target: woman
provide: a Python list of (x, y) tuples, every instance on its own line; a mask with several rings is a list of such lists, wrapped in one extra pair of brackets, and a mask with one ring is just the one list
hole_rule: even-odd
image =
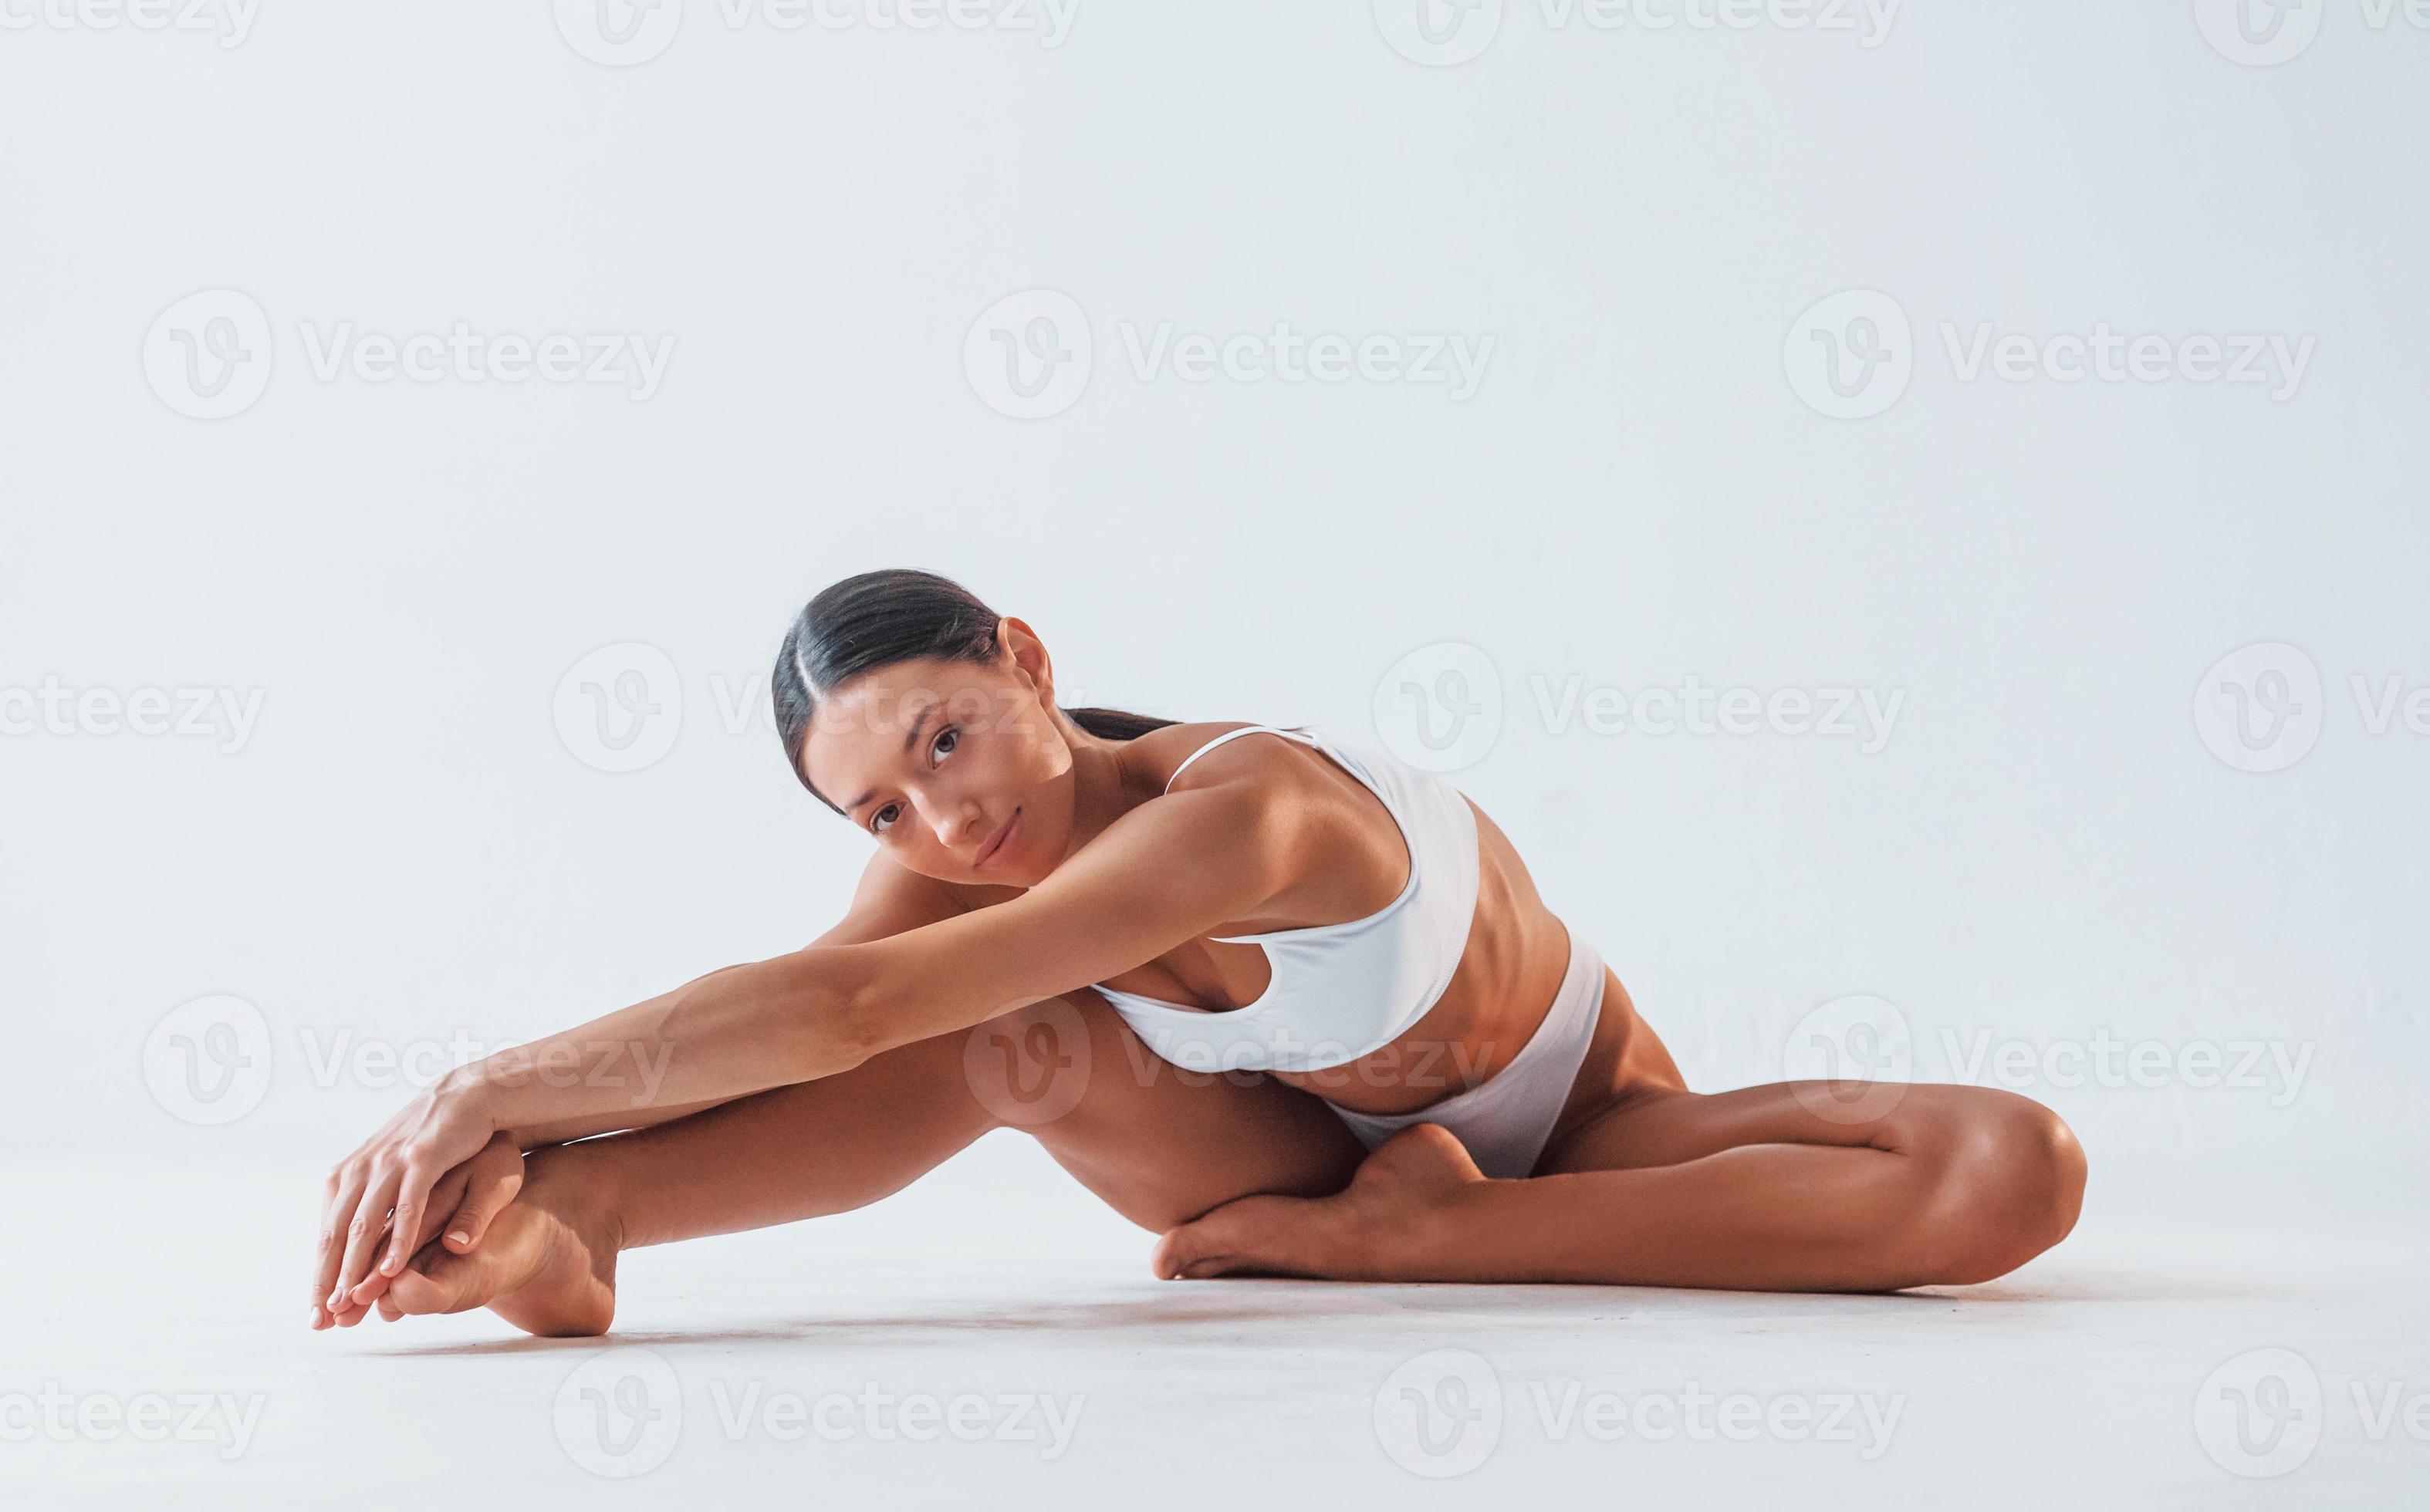
[(847, 578), (810, 601), (783, 642), (773, 690), (795, 776), (876, 844), (847, 917), (802, 951), (722, 971), (562, 1035), (463, 1067), (424, 1091), (330, 1174), (311, 1325), (485, 1306), (535, 1334), (605, 1332), (621, 1249), (840, 1212), (895, 1191), (993, 1126), (1021, 1126), (1122, 1214), (1162, 1235), (1152, 1266), (1164, 1279), (1257, 1273), (1372, 1280), (1582, 1282), (1788, 1290), (1874, 1290), (1992, 1279), (2059, 1241), (2077, 1219), (2086, 1164), (2071, 1131), (2043, 1106), (2004, 1091), (1960, 1086), (1872, 1087), (1854, 1105), (1815, 1082), (1693, 1094), (1614, 974), (1545, 907), (1503, 832), (1453, 787), (1388, 755), (1299, 729), (1168, 722), (1057, 705), (1054, 663), (1036, 633), (933, 573), (896, 570)]

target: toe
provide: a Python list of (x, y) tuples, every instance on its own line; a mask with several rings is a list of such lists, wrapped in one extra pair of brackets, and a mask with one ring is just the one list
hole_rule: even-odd
[(1155, 1272), (1160, 1279), (1205, 1279), (1233, 1271), (1272, 1264), (1270, 1238), (1285, 1229), (1286, 1209), (1303, 1205), (1300, 1200), (1274, 1196), (1254, 1196), (1234, 1201), (1168, 1233), (1158, 1243), (1154, 1261)]
[(458, 1311), (472, 1261), (434, 1246), (427, 1246), (392, 1281), (386, 1297), (404, 1315), (426, 1315)]

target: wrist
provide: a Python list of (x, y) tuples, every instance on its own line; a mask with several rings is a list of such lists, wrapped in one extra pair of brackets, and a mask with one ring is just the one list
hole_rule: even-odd
[(498, 1119), (497, 1088), (484, 1061), (474, 1061), (452, 1069), (440, 1077), (432, 1088), (437, 1100), (443, 1105), (462, 1114), (469, 1114), (493, 1133), (501, 1127)]

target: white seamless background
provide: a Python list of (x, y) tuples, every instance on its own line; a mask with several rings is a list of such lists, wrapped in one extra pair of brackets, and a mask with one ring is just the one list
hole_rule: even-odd
[[(245, 749), (94, 733), (0, 739), (0, 979), (11, 1054), (0, 1131), (11, 1151), (270, 1149), (334, 1160), (398, 1104), (392, 1084), (312, 1077), (298, 1043), (525, 1038), (817, 935), (841, 911), (868, 845), (797, 789), (763, 728), (727, 733), (705, 690), (762, 674), (790, 613), (823, 584), (876, 565), (932, 566), (1033, 623), (1092, 701), (1192, 719), (1323, 723), (1365, 739), (1378, 678), (1416, 647), (1463, 641), (1499, 671), (1511, 717), (1459, 783), (1510, 833), (1555, 908), (1595, 942), (1702, 1088), (1776, 1079), (1789, 1028), (1827, 999), (1872, 993), (1906, 1014), (1924, 1071), (1944, 1040), (2318, 1041), (2299, 1097), (2142, 1086), (2042, 1088), (2109, 1170), (2269, 1155), (2422, 1155), (2427, 738), (2364, 731), (2348, 677), (2428, 679), (2421, 358), (2430, 337), (2420, 173), (2422, 36), (2338, 26), (2283, 68), (2225, 63), (2178, 5), (1909, 6), (1878, 49), (1803, 33), (1554, 33), (1518, 17), (1474, 63), (1421, 68), (1384, 45), (1365, 7), (1090, 8), (1059, 47), (969, 33), (786, 35), (699, 24), (641, 69), (585, 62), (532, 8), (281, 8), (233, 49), (173, 34), (30, 32), (4, 49), (7, 339), (0, 341), (0, 685), (266, 689)], [(1898, 403), (1868, 421), (1824, 419), (1784, 380), (1782, 341), (1802, 310), (1841, 289), (1889, 292), (1929, 343), (1940, 320), (2016, 331), (2293, 332), (2319, 343), (2292, 401), (2224, 384), (1955, 384), (1928, 346)], [(1420, 386), (1126, 382), (1110, 322), (1134, 315), (1202, 331), (1490, 332), (1491, 377), (1462, 404)], [(679, 354), (648, 403), (577, 384), (315, 384), (291, 335), (304, 317), (379, 331), (671, 332)], [(1896, 738), (1870, 756), (1845, 740), (1556, 735), (1521, 711), (1534, 675), (1559, 684), (1904, 689)], [(188, 420), (145, 390), (141, 340), (174, 300), (225, 287), (259, 300), (282, 346), (262, 399), (230, 420)], [(1065, 291), (1097, 320), (1095, 384), (1052, 419), (1007, 420), (969, 390), (961, 344), (979, 311), (1028, 288)], [(2205, 748), (2190, 706), (2205, 669), (2255, 641), (2302, 647), (2330, 695), (2317, 747), (2284, 772), (2239, 772)], [(220, 1127), (180, 1122), (146, 1092), (144, 1038), (177, 1005), (221, 993), (258, 1007), (281, 1060), (258, 1108)], [(657, 647), (690, 695), (686, 724), (660, 760), (618, 774), (575, 760), (551, 720), (559, 676), (597, 647)]]

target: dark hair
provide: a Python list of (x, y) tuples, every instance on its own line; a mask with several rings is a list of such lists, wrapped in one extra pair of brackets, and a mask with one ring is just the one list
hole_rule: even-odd
[[(832, 808), (836, 806), (811, 787), (802, 770), (802, 755), (818, 699), (858, 675), (909, 659), (931, 658), (991, 666), (1001, 655), (996, 637), (1001, 616), (960, 585), (939, 574), (914, 569), (890, 569), (856, 574), (815, 594), (794, 619), (778, 652), (771, 682), (774, 719), (789, 764), (802, 784)], [(1112, 708), (1064, 708), (1063, 713), (1089, 735), (1122, 741), (1176, 722)]]

